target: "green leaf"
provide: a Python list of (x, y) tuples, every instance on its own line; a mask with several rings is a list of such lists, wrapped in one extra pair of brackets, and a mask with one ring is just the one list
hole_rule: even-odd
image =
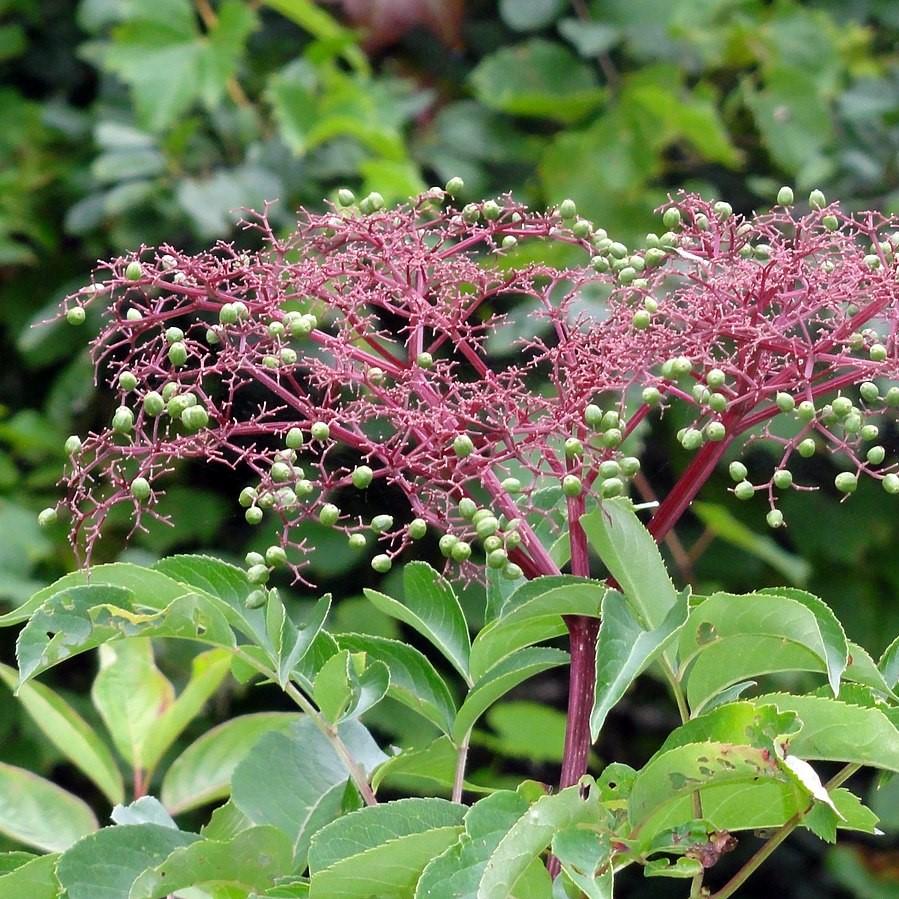
[(299, 714), (282, 712), (260, 712), (233, 718), (207, 731), (181, 753), (166, 770), (161, 787), (161, 799), (166, 808), (174, 815), (228, 796), (233, 771), (266, 733), (283, 732), (299, 719)]
[(589, 779), (585, 778), (579, 785), (565, 789), (556, 794), (543, 796), (530, 806), (507, 831), (490, 855), (478, 885), (477, 899), (506, 899), (528, 867), (549, 845), (557, 832), (581, 823), (594, 825), (603, 817), (598, 791)]
[[(44, 734), (63, 755), (96, 784), (112, 804), (120, 803), (124, 797), (124, 788), (121, 774), (110, 749), (85, 720), (61, 697), (47, 686), (37, 682), (22, 685), (16, 696), (31, 718)], [(18, 675), (14, 668), (0, 664), (0, 678), (13, 690), (16, 686)]]
[(890, 689), (894, 689), (899, 683), (899, 636), (896, 637), (884, 651), (877, 665), (887, 685)]
[(536, 762), (560, 763), (563, 758), (564, 738), (566, 727), (566, 716), (564, 712), (551, 706), (526, 700), (504, 702), (491, 708), (485, 716), (492, 732), (475, 731), (472, 735), (471, 744), (486, 747), (494, 754)]
[(332, 723), (359, 716), (376, 704), (386, 695), (389, 685), (389, 673), (386, 665), (378, 661), (368, 662), (365, 653), (354, 654), (347, 650), (341, 650), (324, 664), (316, 677), (313, 688), (313, 698), (325, 718)]
[(580, 522), (592, 546), (635, 610), (644, 628), (650, 630), (659, 628), (677, 602), (677, 593), (669, 577), (654, 539), (638, 519), (628, 499), (605, 500), (599, 509), (581, 517)]
[(687, 820), (661, 821), (666, 807), (700, 788), (705, 796), (704, 788), (712, 785), (733, 783), (754, 784), (758, 781), (774, 781), (789, 782), (789, 778), (781, 769), (777, 759), (769, 750), (745, 745), (708, 741), (683, 745), (656, 754), (637, 775), (633, 783), (628, 800), (628, 817), (634, 833), (639, 832), (643, 846), (662, 829)]
[[(454, 784), (459, 755), (459, 750), (447, 736), (441, 736), (423, 748), (406, 749), (391, 757), (376, 769), (372, 777), (372, 788), (377, 792), (382, 784), (387, 784), (395, 791), (416, 793), (427, 795), (436, 793), (448, 795)], [(481, 793), (490, 792), (490, 788), (474, 784), (466, 780), (463, 785), (468, 792)]]
[(276, 672), (279, 685), (283, 690), (289, 680), (292, 671), (309, 650), (321, 630), (330, 609), (332, 595), (326, 594), (315, 604), (302, 626), (297, 627), (287, 614), (282, 600), (276, 592), (269, 597), (266, 607), (266, 630), (272, 649), (271, 658)]
[(631, 608), (620, 593), (610, 589), (603, 600), (602, 617), (596, 648), (596, 686), (594, 704), (591, 714), (591, 733), (593, 740), (597, 739), (609, 712), (625, 694), (634, 681), (664, 650), (671, 638), (679, 632), (688, 616), (688, 591), (683, 591), (660, 626), (652, 630), (645, 630), (636, 619)]
[(311, 877), (310, 899), (367, 899), (385, 894), (410, 895), (426, 863), (456, 842), (465, 810), (464, 806), (435, 798), (412, 798), (360, 809), (329, 824), (313, 836), (309, 852), (309, 865)]
[(475, 95), (487, 107), (516, 116), (552, 119), (561, 123), (575, 122), (593, 110), (602, 102), (604, 94), (590, 68), (559, 43), (536, 38), (517, 45), (504, 47), (485, 57), (472, 72), (470, 78)]
[(795, 713), (804, 726), (790, 738), (789, 752), (803, 759), (837, 761), (866, 765), (892, 771), (899, 771), (899, 731), (880, 709), (861, 707), (827, 697), (775, 693), (757, 697), (756, 703), (771, 703), (781, 711)]
[(576, 828), (567, 828), (556, 833), (552, 841), (552, 853), (560, 862), (562, 869), (576, 886), (582, 890), (588, 899), (612, 899), (613, 872), (610, 864), (604, 873), (597, 878), (596, 871), (602, 866), (606, 866), (611, 858), (611, 847), (609, 839), (592, 830)]
[(221, 99), (230, 80), (235, 76), (245, 51), (245, 43), (258, 24), (258, 19), (253, 9), (239, 0), (223, 0), (217, 10), (217, 20), (210, 30), (199, 60), (199, 92), (207, 107), (214, 107)]
[(144, 772), (151, 767), (144, 755), (144, 743), (155, 727), (160, 713), (173, 704), (175, 688), (156, 666), (151, 642), (147, 639), (129, 639), (117, 641), (100, 647), (100, 669), (91, 687), (91, 698), (106, 726), (119, 753), (132, 769)]
[[(283, 733), (269, 733), (260, 740), (234, 770), (231, 781), (232, 802), (253, 823), (259, 825), (269, 824), (283, 830), (291, 838), (296, 867), (303, 868), (311, 834), (344, 811), (344, 791), (350, 773), (331, 745), (305, 716)], [(386, 759), (364, 727), (355, 720), (338, 725), (338, 731), (351, 756), (369, 773)]]
[[(599, 582), (568, 577), (563, 584), (558, 584), (558, 578), (535, 578), (510, 597), (500, 611), (499, 617), (490, 622), (478, 633), (471, 647), (470, 666), (471, 676), (476, 680), (482, 677), (495, 665), (521, 648), (568, 633), (562, 616), (575, 615), (598, 617), (607, 587)], [(543, 591), (539, 589), (542, 582), (547, 582)]]
[(54, 853), (37, 857), (0, 877), (0, 899), (58, 899), (60, 892), (60, 886), (55, 874), (56, 864), (59, 856)]
[(91, 809), (80, 799), (55, 784), (28, 771), (0, 762), (0, 833), (18, 842), (49, 852), (63, 851), (82, 837), (97, 829), (97, 821)]
[(110, 817), (115, 824), (125, 826), (140, 824), (156, 824), (178, 830), (177, 824), (158, 799), (149, 795), (143, 795), (126, 806), (118, 805), (113, 809)]
[(63, 854), (58, 863), (57, 875), (66, 892), (67, 899), (123, 899), (128, 896), (132, 885), (142, 872), (164, 862), (174, 850), (199, 840), (199, 836), (155, 824), (140, 824), (105, 828), (84, 838)]
[(198, 716), (208, 701), (216, 692), (230, 672), (232, 653), (224, 649), (212, 649), (195, 655), (192, 661), (190, 678), (182, 691), (157, 719), (155, 725), (143, 741), (143, 756), (145, 765), (150, 769), (154, 769), (163, 755), (192, 720)]
[(174, 600), (162, 610), (147, 610), (131, 591), (121, 587), (91, 585), (66, 588), (45, 601), (20, 632), (17, 641), (17, 654), (21, 684), (51, 667), (77, 654), (122, 637), (149, 636), (164, 636), (195, 640), (229, 648), (234, 648), (234, 635), (222, 613), (212, 599), (196, 593), (186, 594)]
[(503, 790), (486, 797), (470, 807), (464, 817), (465, 831), (454, 844), (427, 864), (416, 887), (415, 899), (476, 899), (478, 886), (489, 858), (507, 832), (528, 810), (528, 801), (517, 792)]
[(423, 562), (410, 562), (403, 568), (403, 578), (405, 602), (401, 603), (377, 591), (365, 589), (364, 594), (379, 610), (407, 624), (419, 632), (441, 652), (470, 685), (469, 658), (471, 647), (468, 629), (460, 604), (449, 582), (430, 566)]
[(348, 62), (357, 70), (366, 71), (368, 67), (366, 56), (357, 45), (353, 33), (339, 24), (337, 20), (311, 0), (265, 0), (265, 5), (273, 9), (325, 44), (344, 47), (343, 53)]
[(203, 839), (174, 850), (163, 862), (144, 871), (134, 882), (127, 899), (161, 899), (187, 887), (214, 884), (217, 891), (227, 887), (244, 892), (251, 890), (264, 890), (292, 867), (292, 852), (290, 843), (286, 835), (274, 827), (253, 827), (237, 834), (233, 839), (226, 841)]
[(364, 652), (386, 665), (389, 672), (388, 695), (417, 712), (447, 734), (451, 731), (456, 712), (455, 704), (446, 683), (431, 663), (420, 651), (409, 645), (382, 637), (359, 634), (339, 634), (336, 639), (340, 648), (356, 653)]
[(519, 31), (534, 31), (542, 29), (553, 22), (559, 16), (565, 5), (564, 0), (500, 0), (499, 11), (504, 23), (514, 30)]
[(808, 561), (783, 549), (776, 541), (769, 536), (760, 534), (743, 524), (723, 505), (704, 502), (693, 502), (691, 509), (703, 523), (715, 536), (756, 557), (795, 584), (806, 584), (812, 570)]
[(460, 708), (455, 720), (451, 736), (456, 743), (462, 741), (480, 716), (496, 701), (520, 683), (542, 672), (567, 663), (569, 656), (565, 651), (543, 647), (531, 647), (519, 650), (501, 661), (487, 672), (473, 687)]

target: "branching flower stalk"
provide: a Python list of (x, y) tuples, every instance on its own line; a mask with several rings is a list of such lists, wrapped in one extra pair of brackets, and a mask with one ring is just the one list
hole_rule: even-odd
[[(592, 573), (580, 516), (603, 499), (623, 494), (639, 470), (637, 430), (680, 403), (690, 422), (677, 436), (694, 458), (656, 510), (649, 527), (658, 541), (670, 533), (732, 444), (765, 439), (782, 447), (780, 462), (765, 481), (752, 483), (740, 461), (730, 465), (737, 499), (765, 498), (769, 525), (783, 526), (779, 492), (810, 487), (794, 483), (789, 461), (827, 447), (840, 463), (835, 488), (848, 496), (863, 475), (879, 480), (888, 493), (899, 493), (899, 473), (877, 441), (879, 420), (899, 406), (896, 324), (899, 320), (895, 223), (875, 212), (849, 216), (813, 191), (807, 214), (798, 213), (783, 190), (773, 211), (747, 218), (693, 195), (679, 195), (663, 208), (664, 234), (647, 234), (643, 250), (631, 250), (578, 216), (571, 200), (548, 212), (534, 212), (508, 197), (455, 208), (453, 183), (391, 210), (374, 194), (357, 204), (348, 190), (322, 215), (303, 211), (295, 233), (280, 238), (262, 213), (245, 223), (263, 242), (259, 252), (246, 253), (225, 242), (194, 256), (165, 245), (101, 264), (93, 284), (68, 299), (66, 316), (78, 325), (91, 301), (104, 304), (104, 327), (92, 347), (98, 378), (117, 391), (120, 404), (108, 428), (66, 442), (71, 462), (64, 478), (73, 545), (88, 564), (111, 509), (129, 504), (135, 531), (146, 526), (178, 461), (194, 458), (247, 473), (249, 482), (238, 498), (249, 524), (273, 529), (272, 547), (248, 560), (248, 577), (263, 590), (273, 568), (287, 565), (297, 583), (308, 584), (301, 524), (312, 519), (342, 532), (362, 552), (373, 535), (380, 545), (370, 564), (381, 573), (429, 530), (439, 537), (439, 550), (464, 578), (482, 577), (484, 565), (514, 582), (567, 570), (580, 577)], [(573, 616), (568, 726), (561, 785), (574, 784), (587, 767), (597, 621)], [(403, 496), (409, 515), (367, 514), (368, 493)], [(514, 360), (498, 366), (491, 358), (492, 340), (517, 341)], [(536, 260), (563, 258), (574, 260), (564, 266)]]

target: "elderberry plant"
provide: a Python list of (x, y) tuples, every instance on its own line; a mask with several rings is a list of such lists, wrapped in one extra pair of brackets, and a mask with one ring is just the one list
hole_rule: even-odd
[[(170, 559), (157, 571), (190, 592), (166, 605), (135, 596), (43, 593), (7, 623), (34, 613), (20, 640), (20, 676), (28, 679), (67, 655), (65, 613), (90, 622), (77, 647), (132, 634), (190, 636), (234, 649), (244, 670), (272, 679), (293, 698), (330, 744), (342, 774), (327, 789), (349, 780), (371, 823), (402, 831), (416, 815), (428, 854), (389, 881), (403, 896), (610, 895), (615, 870), (637, 863), (649, 874), (691, 877), (693, 896), (707, 894), (703, 875), (732, 844), (732, 832), (753, 827), (872, 830), (874, 820), (837, 778), (825, 789), (806, 759), (839, 760), (897, 770), (895, 643), (878, 666), (846, 639), (826, 605), (801, 591), (695, 597), (675, 592), (653, 545), (672, 530), (729, 449), (764, 439), (782, 448), (768, 480), (754, 483), (740, 460), (729, 465), (737, 500), (765, 497), (769, 526), (784, 526), (779, 493), (815, 487), (795, 482), (790, 460), (825, 448), (841, 465), (833, 487), (848, 497), (864, 475), (899, 493), (897, 463), (877, 441), (879, 425), (899, 403), (897, 224), (876, 212), (849, 216), (814, 190), (802, 215), (785, 187), (772, 211), (747, 218), (693, 195), (681, 194), (662, 210), (663, 235), (648, 234), (643, 249), (628, 248), (579, 216), (573, 201), (536, 213), (508, 197), (455, 208), (452, 183), (389, 210), (376, 193), (357, 202), (347, 190), (325, 214), (303, 213), (295, 233), (279, 237), (263, 214), (246, 221), (264, 246), (251, 254), (224, 243), (193, 257), (165, 245), (102, 264), (91, 286), (69, 298), (65, 316), (77, 326), (90, 303), (103, 303), (105, 324), (92, 349), (98, 374), (120, 397), (109, 427), (65, 443), (71, 461), (63, 480), (74, 548), (88, 564), (112, 508), (129, 505), (135, 529), (145, 527), (177, 462), (191, 458), (240, 470), (249, 480), (236, 499), (250, 525), (271, 529), (271, 547), (248, 556), (244, 573)], [(384, 573), (430, 530), (447, 562), (444, 575), (488, 583), (487, 625), (473, 642), (449, 582), (420, 563), (408, 564), (405, 602), (369, 590), (369, 599), (432, 642), (463, 680), (460, 708), (427, 658), (376, 641), (325, 637), (326, 600), (298, 630), (267, 581), (278, 567), (309, 588), (301, 526), (308, 519), (338, 530), (361, 552), (376, 539), (372, 568)], [(533, 646), (568, 631), (570, 648), (569, 706), (559, 794), (499, 793), (461, 813), (468, 744), (474, 721), (491, 702), (532, 674), (561, 663), (556, 650)], [(440, 768), (449, 754), (452, 803), (413, 807), (377, 801), (378, 760), (355, 728), (359, 716), (387, 693), (425, 712), (444, 733), (424, 763)], [(597, 783), (585, 777), (589, 751), (609, 712), (638, 674), (651, 665), (669, 684), (684, 722), (642, 772), (610, 765)], [(635, 432), (675, 406), (688, 422), (677, 436), (694, 458), (642, 528), (625, 498), (640, 471)], [(377, 877), (356, 871), (358, 855), (335, 850), (354, 825), (338, 805), (290, 873), (313, 895), (375, 896)], [(738, 699), (760, 674), (795, 670), (825, 673), (831, 695), (848, 701), (765, 692), (749, 703)], [(544, 322), (540, 336), (521, 339), (515, 361), (491, 366), (486, 342), (508, 327), (512, 310)], [(851, 716), (855, 707), (869, 715), (856, 723), (883, 743), (883, 751), (861, 754), (844, 740), (824, 746), (828, 714)], [(404, 497), (408, 514), (400, 518), (368, 507), (366, 492), (376, 483)], [(470, 868), (473, 885), (448, 894), (437, 883)], [(727, 811), (734, 784), (758, 787), (736, 814)], [(485, 825), (498, 833), (487, 857), (470, 858)], [(580, 264), (547, 264), (553, 244), (583, 256)], [(592, 547), (609, 573), (605, 583), (590, 580)], [(554, 887), (538, 857), (551, 846)], [(742, 883), (740, 874), (714, 895), (724, 899)], [(585, 301), (593, 293), (604, 297), (599, 313)], [(106, 588), (126, 589), (117, 573)]]

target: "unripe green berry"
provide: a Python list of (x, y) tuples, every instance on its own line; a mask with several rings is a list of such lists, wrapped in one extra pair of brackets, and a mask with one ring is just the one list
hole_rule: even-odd
[(866, 458), (869, 464), (880, 465), (884, 461), (886, 453), (884, 446), (877, 445), (872, 447), (867, 451)]
[(67, 455), (71, 456), (79, 452), (82, 447), (82, 440), (76, 435), (70, 435), (66, 440), (64, 444), (64, 450)]
[(182, 329), (174, 326), (166, 329), (165, 334), (165, 339), (170, 345), (179, 341), (183, 341), (184, 337), (184, 333)]
[(783, 392), (777, 392), (775, 399), (775, 403), (780, 411), (784, 413), (790, 413), (795, 407), (795, 399), (790, 394)]
[(209, 416), (207, 410), (201, 406), (197, 405), (189, 407), (182, 412), (180, 418), (182, 423), (189, 431), (194, 432), (206, 427), (209, 421)]
[(378, 191), (372, 191), (362, 201), (369, 211), (378, 211), (384, 207), (385, 203), (383, 196)]
[(872, 361), (879, 362), (886, 361), (888, 354), (887, 348), (882, 343), (876, 343), (871, 345), (868, 353), (869, 357)]
[(693, 365), (689, 358), (682, 356), (673, 358), (672, 363), (672, 371), (675, 376), (683, 376), (688, 374), (692, 371)]
[(822, 191), (815, 189), (810, 192), (809, 199), (809, 204), (812, 209), (820, 209), (826, 205), (826, 198)]
[(126, 406), (120, 406), (113, 415), (112, 422), (112, 428), (116, 433), (127, 434), (133, 430), (134, 416), (132, 410)]
[(512, 250), (517, 246), (518, 242), (517, 238), (513, 235), (507, 235), (503, 237), (501, 243), (502, 249), (507, 250)]
[(296, 364), (298, 357), (296, 351), (289, 347), (285, 347), (280, 352), (279, 357), (281, 363), (288, 366), (292, 366)]
[(708, 396), (706, 401), (711, 410), (718, 413), (723, 413), (727, 407), (727, 400), (726, 396), (720, 393), (713, 393)]
[(603, 445), (608, 448), (614, 448), (620, 445), (623, 440), (623, 434), (621, 430), (617, 428), (610, 428), (603, 433), (602, 438)]
[(564, 451), (567, 458), (572, 458), (580, 456), (583, 454), (583, 444), (578, 438), (570, 437), (566, 439), (564, 446)]
[(261, 554), (255, 551), (251, 551), (245, 554), (245, 564), (248, 568), (257, 565), (265, 565), (265, 557)]
[(882, 482), (882, 486), (885, 492), (891, 495), (899, 494), (899, 474), (891, 473), (885, 476)]
[(617, 477), (602, 480), (600, 487), (600, 492), (603, 498), (611, 498), (622, 495), (624, 491), (624, 483)]
[(705, 435), (707, 439), (713, 442), (719, 442), (725, 439), (726, 435), (726, 429), (723, 423), (716, 421), (708, 423), (705, 428)]
[(856, 475), (850, 472), (841, 472), (834, 478), (834, 485), (838, 491), (847, 494), (854, 492), (857, 488), (858, 479)]
[(262, 509), (257, 506), (253, 506), (245, 510), (245, 519), (249, 525), (257, 525), (261, 523), (264, 514)]
[(446, 182), (445, 187), (446, 192), (452, 196), (456, 196), (464, 190), (464, 180), (457, 176), (456, 177), (452, 177)]
[(713, 208), (719, 219), (724, 220), (728, 218), (732, 215), (733, 211), (731, 204), (724, 201), (719, 201), (714, 204)]
[(268, 354), (263, 357), (262, 362), (263, 366), (270, 369), (274, 369), (278, 368), (279, 364), (279, 359), (275, 355)]
[(797, 416), (799, 420), (806, 423), (810, 422), (815, 418), (816, 410), (813, 402), (809, 400), (804, 400), (798, 404), (796, 411)]
[(330, 429), (329, 425), (321, 421), (317, 421), (312, 424), (310, 428), (310, 432), (313, 439), (320, 441), (325, 441), (329, 439), (330, 435)]
[(294, 494), (300, 498), (304, 498), (310, 495), (314, 492), (314, 484), (309, 480), (305, 479), (301, 479), (294, 485)]
[(493, 200), (487, 200), (482, 205), (482, 213), (485, 219), (489, 221), (494, 221), (499, 218), (502, 212), (502, 208)]
[(502, 547), (503, 545), (503, 538), (497, 535), (490, 535), (483, 540), (483, 547), (485, 552), (489, 554), (491, 552)]
[(728, 470), (729, 475), (734, 482), (740, 482), (745, 480), (748, 474), (748, 471), (745, 465), (739, 461), (734, 461), (730, 463)]
[(831, 404), (832, 411), (838, 418), (844, 418), (852, 412), (853, 408), (853, 403), (849, 397), (841, 396), (837, 396)]
[(370, 485), (373, 479), (373, 471), (368, 465), (361, 465), (356, 467), (352, 473), (351, 477), (353, 485), (358, 489), (365, 489)]
[(476, 525), (485, 518), (495, 517), (494, 513), (489, 508), (481, 508), (476, 511), (472, 518), (473, 525)]
[(392, 515), (386, 514), (380, 514), (373, 517), (371, 521), (371, 529), (376, 533), (381, 534), (390, 530), (394, 524), (394, 519)]
[(355, 550), (364, 549), (367, 545), (366, 537), (360, 533), (354, 533), (348, 536), (348, 543), (349, 547)]
[(877, 425), (871, 424), (863, 426), (860, 431), (861, 438), (865, 441), (870, 441), (876, 439), (879, 435), (879, 429)]
[(638, 330), (645, 330), (651, 325), (651, 316), (649, 312), (645, 310), (639, 310), (634, 313), (632, 320), (633, 327)]
[(661, 399), (661, 392), (655, 387), (650, 386), (643, 389), (641, 397), (643, 402), (648, 405), (653, 406), (657, 405)]
[(508, 554), (506, 550), (501, 548), (497, 548), (487, 553), (486, 559), (488, 567), (495, 569), (503, 569), (508, 562)]
[(223, 325), (232, 325), (237, 323), (238, 319), (238, 312), (233, 303), (226, 303), (219, 309), (219, 322)]
[(320, 509), (318, 517), (320, 523), (327, 527), (333, 526), (338, 521), (340, 514), (340, 510), (334, 503), (325, 503)]
[(681, 220), (681, 215), (679, 210), (675, 207), (670, 207), (663, 212), (662, 220), (666, 229), (672, 230), (680, 224)]
[(558, 209), (559, 214), (562, 219), (573, 219), (577, 214), (577, 208), (575, 202), (569, 198), (561, 202)]
[(414, 540), (418, 540), (425, 536), (427, 529), (427, 524), (425, 520), (420, 518), (415, 518), (408, 524), (408, 532), (410, 537)]
[(804, 438), (797, 446), (797, 450), (802, 458), (810, 458), (815, 454), (817, 446), (813, 438)]
[(867, 268), (873, 271), (879, 269), (881, 264), (880, 257), (875, 254), (868, 254), (864, 256), (864, 262)]
[(702, 432), (695, 428), (687, 428), (682, 436), (681, 443), (683, 447), (689, 451), (693, 451), (699, 449), (702, 445), (704, 441)]
[(453, 534), (448, 533), (441, 536), (438, 542), (438, 548), (443, 556), (449, 558), (451, 554), (453, 547), (459, 542), (459, 538)]
[(472, 519), (478, 510), (477, 504), (470, 497), (463, 497), (459, 502), (458, 507), (460, 515), (465, 519), (468, 520)]
[(371, 564), (372, 569), (381, 574), (387, 573), (392, 568), (392, 559), (386, 554), (378, 554), (372, 559)]
[(826, 230), (833, 232), (837, 230), (839, 226), (839, 222), (836, 216), (832, 214), (828, 214), (823, 217), (821, 221)]
[(256, 489), (248, 486), (243, 488), (239, 494), (238, 501), (241, 506), (245, 508), (251, 507), (256, 500), (258, 495)]
[(713, 368), (707, 372), (705, 380), (709, 387), (716, 389), (722, 386), (726, 383), (726, 376), (725, 372), (718, 368)]
[(880, 396), (878, 387), (874, 382), (866, 381), (861, 384), (859, 388), (859, 392), (862, 399), (869, 404), (877, 401)]
[(475, 523), (475, 531), (479, 539), (482, 540), (496, 533), (499, 527), (498, 520), (492, 516), (483, 518)]
[(272, 545), (267, 548), (265, 552), (265, 561), (269, 566), (276, 567), (282, 566), (287, 564), (287, 555), (285, 550), (279, 545)]
[(142, 320), (143, 316), (141, 311), (133, 307), (127, 310), (126, 317), (126, 321), (133, 322)]
[(75, 326), (82, 325), (86, 318), (86, 313), (83, 307), (77, 306), (73, 306), (66, 311), (66, 319), (69, 324)]
[(861, 430), (863, 422), (862, 416), (856, 412), (852, 412), (843, 419), (843, 427), (846, 433), (856, 434)]
[(760, 243), (754, 249), (754, 255), (757, 260), (766, 260), (770, 258), (771, 252), (771, 248), (769, 244)]
[(778, 192), (777, 197), (777, 204), (783, 206), (788, 206), (793, 204), (794, 200), (794, 193), (791, 187), (787, 186), (782, 186)]
[(754, 495), (755, 490), (752, 484), (748, 481), (744, 480), (734, 486), (734, 494), (738, 500), (745, 501), (751, 499)]
[(458, 457), (463, 458), (469, 456), (474, 450), (474, 445), (470, 437), (465, 434), (460, 434), (455, 437), (452, 444), (453, 451)]
[(621, 467), (617, 461), (612, 459), (602, 461), (599, 466), (599, 473), (601, 477), (606, 478), (617, 477), (621, 471)]
[(260, 608), (266, 604), (268, 599), (268, 594), (266, 590), (262, 589), (258, 589), (250, 592), (244, 601), (244, 606), (248, 609), (256, 609)]
[(774, 486), (780, 489), (787, 489), (793, 484), (793, 475), (788, 469), (780, 469), (775, 471), (772, 479)]
[(304, 438), (302, 430), (297, 427), (292, 427), (287, 433), (285, 437), (285, 445), (292, 450), (296, 450), (303, 446)]
[(58, 514), (55, 508), (51, 507), (47, 507), (40, 512), (38, 516), (38, 523), (40, 527), (45, 528), (54, 524), (58, 519)]
[(293, 479), (293, 471), (292, 466), (284, 462), (275, 462), (272, 466), (270, 472), (272, 480), (277, 483), (283, 483)]
[(584, 414), (584, 420), (587, 425), (593, 428), (596, 428), (600, 426), (602, 421), (603, 415), (602, 409), (597, 404), (589, 404), (585, 407)]
[(707, 217), (702, 213), (697, 213), (694, 218), (694, 223), (697, 228), (701, 231), (707, 231), (709, 227), (709, 221)]
[(269, 580), (270, 572), (267, 566), (263, 564), (251, 566), (247, 572), (247, 578), (252, 584), (263, 585)]
[(340, 188), (337, 192), (337, 200), (339, 205), (343, 207), (349, 207), (355, 203), (355, 194), (350, 190), (346, 188)]
[(610, 255), (617, 259), (624, 259), (628, 254), (628, 250), (626, 246), (619, 242), (613, 242), (608, 246), (608, 251)]
[(505, 492), (512, 494), (516, 494), (520, 493), (522, 489), (522, 485), (519, 479), (512, 477), (508, 477), (501, 482), (501, 486)]
[(141, 264), (137, 260), (133, 260), (127, 264), (125, 272), (125, 277), (127, 280), (134, 281), (140, 280), (143, 275), (143, 270)]
[(151, 492), (151, 488), (147, 479), (142, 477), (136, 477), (131, 483), (130, 488), (130, 492), (133, 497), (139, 501), (143, 501), (149, 498)]
[(451, 554), (451, 558), (455, 561), (460, 563), (468, 560), (473, 552), (470, 545), (463, 541), (459, 541), (452, 547)]
[(509, 562), (502, 570), (502, 575), (505, 579), (512, 580), (517, 580), (523, 577), (523, 571), (519, 565)]
[(771, 509), (766, 516), (766, 521), (769, 527), (774, 528), (779, 528), (783, 526), (784, 522), (784, 514), (778, 509)]
[(622, 474), (627, 477), (633, 477), (640, 471), (641, 463), (637, 457), (631, 456), (625, 456), (620, 461), (620, 466)]
[(590, 237), (592, 232), (592, 224), (589, 220), (583, 219), (578, 219), (572, 226), (572, 231), (575, 236), (581, 239), (586, 239)]
[(899, 387), (894, 386), (889, 388), (886, 393), (884, 399), (887, 406), (892, 408), (899, 407)]
[(573, 498), (580, 496), (582, 492), (583, 488), (580, 478), (572, 474), (568, 474), (563, 477), (562, 482), (562, 489), (563, 493), (566, 497)]
[(186, 345), (182, 342), (175, 342), (169, 347), (168, 354), (168, 359), (174, 367), (181, 367), (186, 363), (188, 356), (188, 351)]
[(125, 391), (130, 391), (135, 389), (138, 384), (138, 378), (130, 371), (127, 370), (120, 373), (118, 377), (118, 382), (121, 389)]

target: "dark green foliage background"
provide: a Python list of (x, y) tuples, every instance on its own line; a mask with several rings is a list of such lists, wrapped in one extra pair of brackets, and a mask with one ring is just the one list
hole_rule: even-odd
[[(95, 259), (163, 241), (194, 250), (216, 239), (247, 240), (234, 226), (240, 210), (277, 198), (273, 220), (286, 230), (298, 205), (318, 206), (340, 186), (380, 191), (389, 203), (458, 174), (472, 199), (507, 191), (538, 206), (573, 196), (581, 212), (625, 242), (659, 226), (651, 211), (672, 190), (683, 187), (728, 199), (739, 212), (767, 205), (781, 183), (821, 188), (850, 207), (899, 211), (899, 6), (890, 0), (573, 0), (502, 0), (498, 3), (394, 0), (381, 6), (408, 12), (409, 27), (392, 27), (383, 15), (367, 44), (337, 6), (319, 7), (306, 0), (196, 2), (186, 0), (0, 0), (0, 601), (15, 604), (74, 564), (63, 531), (39, 532), (35, 512), (55, 500), (64, 439), (109, 415), (113, 397), (95, 393), (84, 347), (97, 321), (78, 329), (47, 322), (64, 294), (84, 283)], [(747, 590), (764, 584), (800, 582), (830, 602), (852, 636), (876, 654), (899, 629), (898, 517), (879, 491), (866, 487), (841, 507), (828, 488), (783, 502), (790, 530), (776, 538), (764, 532), (763, 510), (731, 501), (723, 472), (679, 534), (687, 548), (702, 540), (690, 571), (697, 589)], [(177, 525), (140, 536), (123, 552), (124, 519), (100, 549), (100, 557), (151, 558), (176, 549), (211, 549), (236, 557), (252, 547), (234, 499), (242, 483), (231, 474), (185, 467), (164, 503)], [(899, 894), (895, 839), (828, 852), (802, 836), (791, 843), (745, 891), (745, 895), (886, 897)], [(598, 748), (598, 756), (640, 764), (675, 721), (664, 695), (649, 682), (620, 706)], [(531, 720), (527, 708), (511, 706), (477, 737), (479, 761), (495, 774), (552, 777), (558, 741), (535, 747), (519, 735)], [(338, 541), (321, 534), (312, 573), (344, 600), (336, 617), (379, 633), (390, 626), (354, 597), (371, 573)], [(79, 788), (6, 697), (0, 707), (0, 759), (48, 772)], [(648, 438), (643, 465), (660, 493), (687, 460), (672, 438), (676, 420)], [(215, 716), (279, 701), (259, 692), (225, 697)], [(888, 830), (899, 827), (899, 790), (874, 800)], [(393, 713), (382, 724), (391, 740), (414, 742), (412, 723)], [(803, 476), (825, 485), (833, 483), (828, 461), (811, 459)], [(537, 687), (540, 698), (561, 705), (565, 683), (549, 678)], [(75, 695), (91, 674), (74, 668), (64, 686)], [(170, 648), (163, 660), (176, 679), (185, 661)], [(763, 470), (772, 463), (758, 444), (746, 462)], [(627, 895), (662, 895), (657, 882), (639, 883)], [(554, 734), (559, 715), (532, 729)], [(895, 430), (883, 441), (894, 454), (899, 447)]]

